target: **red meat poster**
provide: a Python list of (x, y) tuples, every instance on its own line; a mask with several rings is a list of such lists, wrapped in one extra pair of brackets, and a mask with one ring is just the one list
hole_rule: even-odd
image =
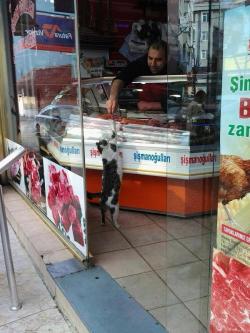
[(250, 268), (231, 257), (225, 255), (223, 252), (215, 250), (213, 258), (212, 277), (211, 304), (211, 310), (210, 333), (245, 333), (250, 332)]
[(43, 157), (44, 169), (45, 189), (47, 212), (47, 216), (70, 242), (85, 256), (87, 256), (87, 244), (86, 225), (84, 201), (85, 194), (84, 189), (83, 178)]
[[(22, 158), (14, 163), (10, 168), (8, 174), (9, 178), (15, 186), (19, 188), (34, 204), (42, 210), (45, 211), (46, 207), (45, 203), (44, 190), (43, 167), (43, 162), (39, 154), (31, 150), (26, 150), (26, 151)], [(20, 145), (6, 138), (6, 150), (9, 154), (20, 146)]]

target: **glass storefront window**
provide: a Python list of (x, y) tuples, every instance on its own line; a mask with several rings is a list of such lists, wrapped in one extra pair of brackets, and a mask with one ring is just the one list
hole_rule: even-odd
[[(249, 224), (246, 218), (249, 214), (249, 101), (249, 7), (246, 1), (193, 0), (159, 1), (84, 1), (30, 0), (26, 2), (27, 8), (23, 8), (19, 0), (12, 0), (11, 6), (13, 53), (19, 114), (17, 118), (19, 143), (28, 149), (20, 168), (21, 178), (14, 174), (13, 181), (43, 213), (76, 251), (84, 256), (88, 256), (88, 239), (93, 262), (101, 266), (158, 322), (160, 327), (174, 333), (186, 333), (221, 332), (227, 333), (228, 328), (248, 331), (248, 308), (237, 286), (246, 290), (246, 278), (249, 274)], [(156, 40), (163, 40), (167, 45), (167, 67), (161, 72), (148, 71), (126, 83), (118, 95), (118, 109), (113, 115), (107, 111), (107, 104), (115, 77), (129, 64), (145, 56), (151, 43)], [(229, 293), (237, 306), (228, 303), (226, 296), (221, 294), (221, 287)], [(238, 322), (229, 316), (233, 313)], [(227, 310), (227, 320), (222, 316)], [(231, 277), (236, 285), (230, 285)], [(76, 2), (80, 8), (74, 8)]]
[[(64, 6), (57, 1), (40, 0), (36, 1), (30, 0), (25, 3), (21, 1), (11, 1), (11, 29), (12, 33), (17, 97), (18, 95), (19, 121), (18, 135), (20, 144), (27, 148), (27, 152), (23, 160), (21, 178), (20, 182), (16, 184), (45, 215), (73, 249), (78, 253), (86, 257), (88, 256), (85, 196), (83, 160), (81, 119), (82, 115), (78, 85), (77, 51), (76, 46), (75, 23), (76, 18), (73, 0)], [(70, 138), (74, 132), (74, 141), (70, 140)]]

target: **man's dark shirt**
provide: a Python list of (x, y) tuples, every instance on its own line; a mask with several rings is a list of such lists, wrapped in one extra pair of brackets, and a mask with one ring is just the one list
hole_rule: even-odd
[[(142, 57), (141, 57), (134, 61), (128, 64), (128, 66), (119, 73), (117, 75), (115, 79), (119, 79), (123, 81), (125, 85), (126, 86), (133, 81), (136, 77), (141, 76), (150, 76), (155, 75), (157, 74), (152, 74), (148, 66), (147, 59), (147, 54)], [(170, 59), (165, 67), (161, 72), (156, 75), (161, 75), (170, 74), (168, 75), (177, 74), (181, 74), (181, 71), (176, 61), (172, 58), (173, 59)]]

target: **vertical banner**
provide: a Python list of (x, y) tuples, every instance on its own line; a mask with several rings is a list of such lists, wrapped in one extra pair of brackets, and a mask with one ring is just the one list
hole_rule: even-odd
[(223, 63), (221, 107), (221, 153), (219, 198), (217, 224), (217, 248), (214, 252), (213, 262), (211, 308), (210, 333), (226, 333), (233, 332), (237, 333), (250, 332), (250, 23), (250, 6), (243, 6), (225, 11), (224, 24)]
[(225, 13), (224, 30), (223, 57), (222, 94), (221, 115), (221, 154), (220, 179), (218, 215), (218, 238), (217, 247), (229, 255), (234, 257), (244, 263), (250, 266), (250, 256), (249, 252), (250, 238), (250, 130), (250, 54), (249, 50), (250, 36), (250, 6), (229, 10)]
[(53, 162), (43, 157), (45, 185), (45, 191), (47, 211), (47, 216), (69, 241), (86, 257), (87, 255), (87, 244), (86, 221), (86, 210), (84, 206), (85, 199), (84, 183), (83, 178)]

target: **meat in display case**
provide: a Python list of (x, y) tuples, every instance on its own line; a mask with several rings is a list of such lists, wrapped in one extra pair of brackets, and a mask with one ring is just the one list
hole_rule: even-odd
[[(114, 115), (106, 114), (105, 103), (109, 92), (110, 78), (89, 79), (82, 82), (83, 135), (78, 106), (63, 102), (63, 97), (55, 98), (56, 102), (46, 107), (37, 117), (37, 125), (41, 151), (45, 149), (56, 160), (62, 165), (70, 167), (80, 167), (82, 160), (82, 134), (84, 138), (85, 165), (87, 178), (87, 186), (89, 191), (98, 191), (100, 187), (100, 179), (102, 164), (101, 157), (95, 143), (105, 136), (110, 136), (115, 125), (117, 131), (118, 145), (122, 153), (122, 160), (124, 176), (122, 185), (120, 202), (122, 206), (133, 209), (140, 209), (183, 216), (204, 213), (214, 208), (216, 195), (210, 196), (218, 176), (218, 158), (216, 120), (216, 114), (206, 110), (205, 103), (196, 97), (192, 98), (185, 96), (185, 75), (161, 77), (160, 84), (164, 83), (167, 87), (161, 98), (160, 109), (139, 110), (139, 96), (146, 82), (159, 84), (159, 76), (147, 79), (142, 77), (131, 85), (131, 94), (126, 93), (130, 101), (127, 108), (123, 94), (119, 112)], [(132, 190), (138, 193), (137, 200), (133, 200), (127, 193)], [(154, 197), (141, 197), (148, 188)], [(174, 200), (176, 196), (180, 197), (180, 202), (176, 205)], [(196, 204), (189, 202), (189, 197), (193, 200), (197, 195)], [(172, 199), (169, 192), (173, 194)]]

